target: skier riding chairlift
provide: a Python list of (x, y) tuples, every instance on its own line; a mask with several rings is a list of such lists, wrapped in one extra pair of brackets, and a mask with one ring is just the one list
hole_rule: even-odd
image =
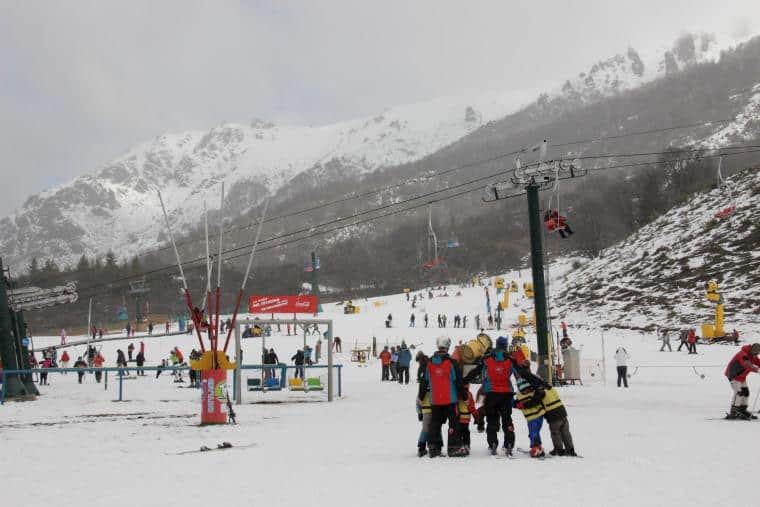
[(563, 239), (574, 233), (567, 223), (566, 217), (559, 214), (559, 210), (555, 209), (550, 209), (545, 212), (544, 217), (544, 223), (547, 230), (551, 232), (558, 231), (560, 235)]

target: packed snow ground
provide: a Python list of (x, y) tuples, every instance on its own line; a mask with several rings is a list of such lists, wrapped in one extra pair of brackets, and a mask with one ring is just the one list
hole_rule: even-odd
[[(722, 416), (730, 401), (730, 389), (721, 372), (736, 348), (731, 346), (700, 346), (698, 356), (660, 351), (655, 336), (629, 332), (605, 332), (606, 384), (602, 380), (602, 340), (599, 331), (569, 329), (576, 346), (582, 346), (584, 385), (561, 388), (576, 446), (585, 459), (559, 458), (536, 461), (520, 454), (516, 460), (499, 460), (487, 455), (485, 437), (472, 430), (472, 455), (467, 458), (418, 459), (415, 454), (419, 426), (414, 409), (417, 386), (380, 381), (380, 365), (373, 359), (366, 368), (349, 362), (353, 344), (368, 345), (376, 335), (379, 345), (406, 342), (431, 353), (435, 338), (444, 333), (456, 341), (474, 336), (474, 314), (486, 315), (484, 288), (449, 288), (447, 297), (423, 298), (416, 310), (417, 328), (408, 328), (411, 307), (402, 294), (359, 302), (361, 314), (344, 316), (341, 306), (325, 305), (325, 317), (333, 318), (344, 349), (337, 362), (344, 364), (343, 398), (327, 404), (323, 393), (244, 393), (237, 426), (199, 427), (199, 390), (178, 387), (165, 372), (157, 381), (153, 375), (124, 381), (124, 403), (115, 402), (117, 383), (111, 380), (107, 391), (88, 374), (83, 385), (76, 384), (76, 375), (51, 375), (50, 386), (39, 386), (42, 394), (35, 402), (10, 402), (0, 408), (0, 435), (4, 483), (11, 486), (7, 504), (28, 506), (73, 505), (97, 498), (97, 505), (258, 505), (392, 505), (396, 503), (441, 506), (515, 501), (532, 505), (603, 506), (681, 505), (700, 506), (752, 504), (758, 494), (753, 489), (760, 446), (760, 422), (707, 420)], [(197, 343), (192, 335), (168, 338), (144, 338), (149, 365), (157, 363), (176, 344), (187, 354)], [(630, 389), (615, 388), (614, 351), (621, 344), (631, 352)], [(266, 342), (288, 361), (303, 341), (303, 337), (274, 336)], [(255, 446), (218, 452), (179, 455), (175, 454), (224, 441)], [(514, 323), (521, 308), (531, 311), (530, 301), (518, 296), (503, 317), (506, 325)], [(514, 415), (518, 446), (528, 447), (526, 424), (517, 410)], [(115, 362), (115, 351), (138, 339), (102, 344), (109, 366)], [(260, 339), (244, 340), (245, 357), (258, 357)], [(469, 316), (467, 329), (451, 329), (454, 313)], [(450, 328), (439, 330), (435, 323), (438, 312), (447, 314)], [(547, 452), (552, 446), (546, 426), (542, 434)], [(757, 326), (744, 337), (760, 342)], [(753, 402), (760, 380), (750, 377)], [(384, 328), (386, 314), (393, 314), (394, 328)], [(35, 338), (36, 347), (59, 338)], [(424, 311), (430, 315), (430, 328), (422, 328)], [(286, 403), (262, 404), (266, 400)]]

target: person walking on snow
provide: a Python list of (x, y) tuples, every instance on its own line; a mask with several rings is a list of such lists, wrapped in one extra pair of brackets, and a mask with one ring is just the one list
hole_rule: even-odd
[(391, 361), (390, 366), (391, 380), (396, 382), (398, 375), (398, 352), (396, 347), (391, 347)]
[(696, 347), (696, 331), (694, 328), (690, 328), (687, 336), (688, 348), (688, 354), (697, 354)]
[(616, 351), (615, 355), (615, 359), (617, 364), (617, 386), (621, 388), (621, 380), (626, 389), (628, 388), (627, 371), (627, 365), (630, 355), (624, 347), (619, 347)]
[(684, 329), (683, 328), (680, 332), (679, 337), (680, 343), (678, 349), (677, 347), (677, 351), (681, 351), (682, 347), (686, 346), (688, 353), (690, 348), (688, 344), (688, 335), (689, 331)]
[(410, 322), (409, 327), (414, 328), (415, 326), (415, 322), (416, 318), (414, 313), (412, 313), (410, 317)]
[(664, 351), (664, 349), (667, 345), (669, 351), (672, 352), (672, 348), (671, 347), (669, 334), (667, 329), (662, 329), (661, 331), (660, 338), (662, 342), (662, 345), (660, 351)]
[(725, 417), (728, 419), (742, 419), (746, 420), (755, 419), (758, 417), (748, 411), (749, 391), (746, 379), (750, 372), (760, 372), (760, 343), (746, 344), (737, 352), (729, 362), (725, 371), (725, 375), (729, 381), (734, 394), (729, 414)]

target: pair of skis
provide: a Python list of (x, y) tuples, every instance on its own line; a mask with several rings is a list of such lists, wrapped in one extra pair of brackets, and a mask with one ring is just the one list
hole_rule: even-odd
[(243, 449), (253, 447), (257, 445), (255, 443), (251, 444), (237, 446), (233, 446), (230, 442), (223, 442), (218, 444), (214, 448), (206, 446), (202, 446), (197, 450), (181, 451), (183, 452), (176, 453), (176, 455), (182, 455), (199, 453), (206, 452), (219, 451), (233, 449)]

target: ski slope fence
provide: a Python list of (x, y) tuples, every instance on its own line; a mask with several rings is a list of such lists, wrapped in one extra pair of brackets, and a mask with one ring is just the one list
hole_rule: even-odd
[[(289, 366), (284, 364), (268, 365), (241, 365), (241, 371), (257, 373), (244, 377), (248, 388), (243, 390), (246, 394), (250, 391), (257, 391), (271, 395), (269, 402), (283, 402), (294, 401), (293, 394), (307, 401), (324, 401), (326, 397), (324, 386), (328, 365), (315, 365)], [(6, 394), (5, 389), (7, 376), (14, 375), (31, 378), (42, 373), (103, 373), (104, 390), (108, 390), (110, 372), (111, 382), (117, 385), (117, 397), (114, 401), (125, 401), (125, 381), (136, 378), (128, 376), (131, 371), (181, 373), (191, 371), (189, 366), (145, 366), (141, 367), (129, 366), (127, 367), (78, 368), (38, 368), (23, 370), (0, 370), (0, 406), (5, 403)], [(342, 365), (332, 365), (336, 372), (338, 397), (342, 397)], [(267, 386), (266, 382), (254, 383), (249, 380), (277, 378), (277, 385)], [(293, 382), (297, 372), (303, 383)], [(288, 393), (288, 396), (275, 396), (277, 392)]]

